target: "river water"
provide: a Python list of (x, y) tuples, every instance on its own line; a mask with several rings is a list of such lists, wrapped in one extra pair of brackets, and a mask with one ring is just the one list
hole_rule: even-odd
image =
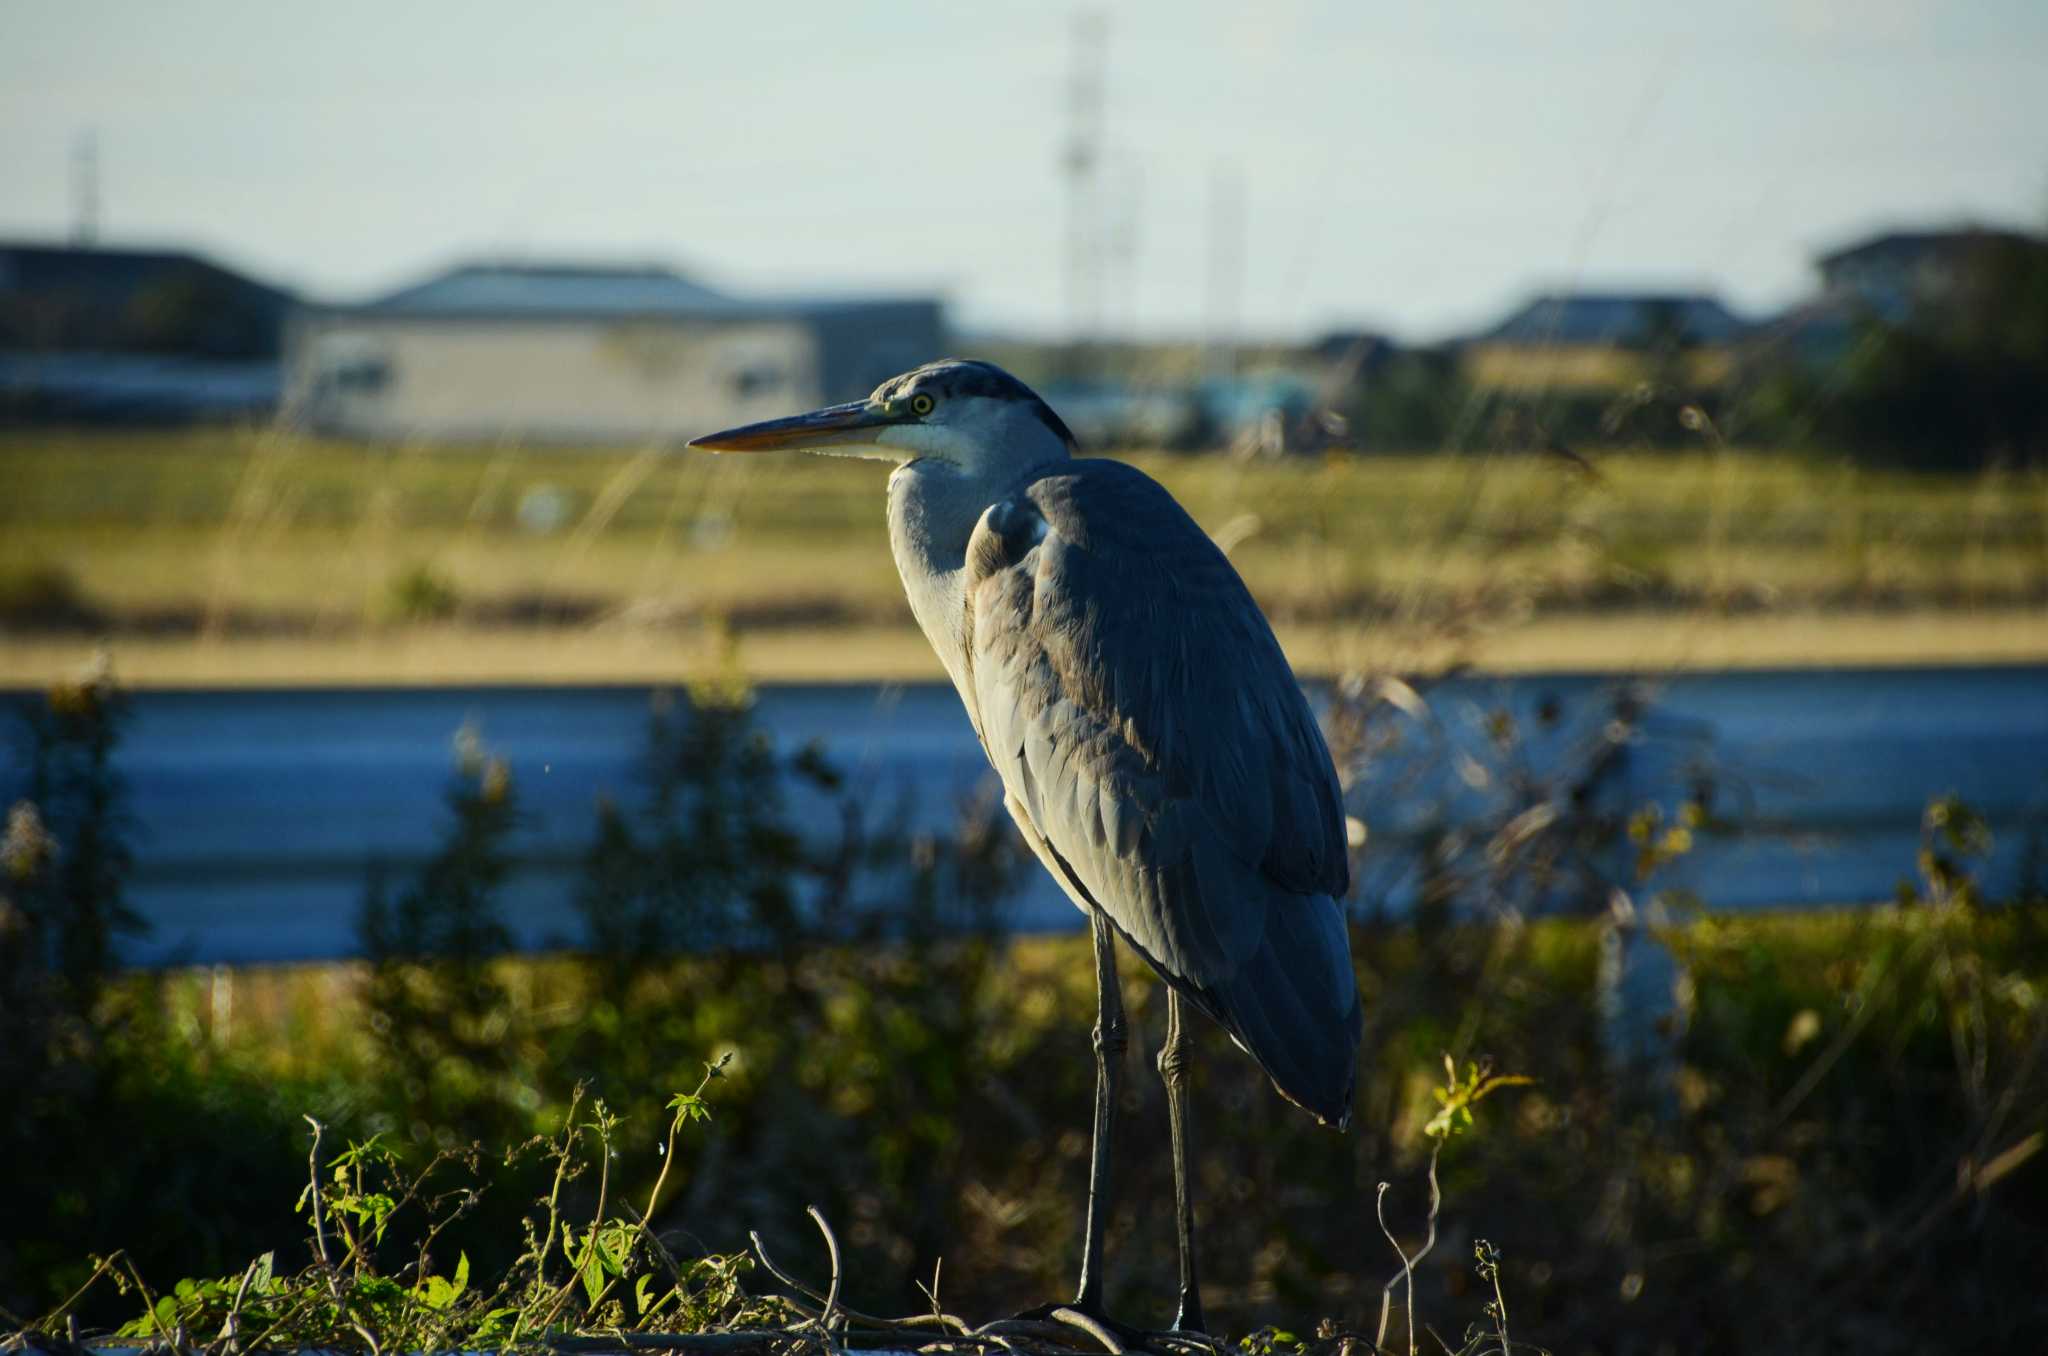
[[(1422, 846), (1530, 799), (1621, 814), (1654, 800), (1671, 811), (1685, 795), (1709, 793), (1727, 832), (1698, 836), (1695, 848), (1639, 889), (1684, 889), (1713, 909), (1800, 907), (1886, 900), (1912, 871), (1928, 797), (1957, 793), (1990, 819), (1997, 845), (1984, 873), (1993, 894), (2012, 889), (2029, 867), (2029, 843), (2048, 815), (2048, 667), (1703, 673), (1644, 684), (1601, 675), (1465, 677), (1426, 690), (1427, 710), (1385, 708), (1373, 727), (1392, 738), (1351, 796), (1368, 838), (1359, 860), (1359, 908), (1401, 911), (1425, 888)], [(629, 803), (639, 794), (652, 692), (645, 688), (505, 688), (138, 692), (118, 758), (130, 792), (136, 860), (130, 900), (151, 926), (126, 952), (138, 964), (229, 963), (330, 958), (354, 953), (357, 917), (373, 865), (401, 878), (441, 841), (456, 732), (466, 727), (511, 768), (524, 816), (513, 845), (520, 863), (502, 898), (507, 916), (525, 946), (572, 945), (579, 934), (572, 887), (603, 795)], [(954, 693), (943, 685), (811, 685), (761, 688), (755, 714), (783, 751), (815, 741), (865, 800), (905, 804), (912, 819), (940, 831), (990, 774)], [(1080, 916), (1036, 871), (1004, 916), (1018, 930), (1078, 926)], [(799, 794), (792, 809), (824, 826), (825, 807)], [(1615, 846), (1611, 866), (1627, 881), (1626, 845)]]

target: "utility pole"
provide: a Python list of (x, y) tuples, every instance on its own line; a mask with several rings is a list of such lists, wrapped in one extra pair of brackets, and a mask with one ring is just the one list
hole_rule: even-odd
[(1208, 358), (1212, 376), (1227, 378), (1235, 374), (1244, 267), (1245, 197), (1242, 172), (1234, 162), (1218, 160), (1211, 172), (1207, 302), (1210, 353)]
[(1116, 170), (1106, 189), (1103, 253), (1110, 326), (1117, 330), (1127, 345), (1132, 343), (1138, 327), (1137, 261), (1140, 247), (1140, 222), (1142, 213), (1143, 177), (1140, 164), (1134, 155), (1121, 151), (1115, 157)]
[(1082, 8), (1073, 15), (1073, 61), (1067, 91), (1068, 133), (1061, 164), (1067, 185), (1066, 257), (1068, 329), (1067, 376), (1081, 376), (1090, 366), (1089, 349), (1100, 327), (1102, 255), (1100, 192), (1105, 95), (1104, 54), (1107, 31), (1106, 15), (1098, 8)]

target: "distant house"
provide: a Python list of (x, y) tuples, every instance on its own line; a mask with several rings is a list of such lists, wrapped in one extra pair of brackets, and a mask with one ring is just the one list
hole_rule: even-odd
[(1727, 343), (1739, 337), (1748, 327), (1713, 295), (1668, 293), (1571, 293), (1539, 295), (1480, 337), (1494, 342), (1643, 348), (1674, 339), (1695, 344)]
[(1788, 360), (1822, 369), (1842, 362), (1869, 333), (1868, 325), (1899, 326), (1917, 313), (1933, 312), (1957, 300), (1974, 267), (1995, 251), (2014, 248), (2040, 249), (2048, 244), (2039, 236), (1966, 224), (1954, 228), (1884, 232), (1819, 255), (1814, 262), (1822, 283), (1818, 293), (1791, 307), (1758, 332), (1753, 360), (1760, 364)]
[(1693, 385), (1714, 386), (1727, 377), (1732, 347), (1751, 327), (1710, 293), (1574, 293), (1540, 294), (1489, 329), (1464, 341), (1464, 375), (1478, 388), (1610, 391), (1642, 381), (1655, 363), (1677, 365)]
[(185, 251), (107, 248), (38, 242), (0, 242), (0, 414), (14, 418), (163, 421), (266, 415), (276, 406), (280, 388), (279, 361), (286, 318), (295, 303), (291, 294)]
[(663, 267), (482, 263), (457, 268), (363, 305), (309, 309), (295, 316), (288, 337), (286, 409), (318, 431), (361, 438), (445, 441), (636, 442), (671, 438), (864, 395), (883, 379), (942, 353), (941, 304), (932, 299), (763, 299), (730, 297)]
[(1823, 300), (1852, 304), (1889, 323), (1901, 322), (1916, 306), (1939, 305), (1953, 297), (1964, 282), (1974, 261), (1997, 248), (2041, 244), (2037, 237), (1972, 225), (1949, 229), (1887, 232), (1819, 256), (1815, 263), (1822, 278)]

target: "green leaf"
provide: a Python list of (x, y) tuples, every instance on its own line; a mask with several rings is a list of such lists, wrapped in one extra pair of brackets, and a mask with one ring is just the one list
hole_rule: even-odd
[(354, 1290), (358, 1297), (373, 1303), (392, 1303), (401, 1299), (405, 1293), (401, 1285), (391, 1278), (373, 1275), (364, 1275), (356, 1278), (353, 1283)]
[(429, 1275), (415, 1289), (414, 1294), (420, 1301), (437, 1310), (450, 1309), (467, 1289), (470, 1273), (469, 1261), (465, 1252), (460, 1254), (453, 1280), (437, 1275)]
[(1503, 1087), (1533, 1084), (1534, 1080), (1522, 1075), (1495, 1075), (1488, 1067), (1469, 1062), (1461, 1079), (1453, 1062), (1448, 1053), (1444, 1059), (1447, 1086), (1432, 1091), (1441, 1108), (1424, 1127), (1424, 1134), (1446, 1141), (1459, 1131), (1470, 1127), (1475, 1123), (1472, 1108), (1487, 1096)]
[(516, 1320), (521, 1311), (517, 1307), (501, 1306), (487, 1311), (479, 1321), (476, 1329), (470, 1338), (472, 1346), (480, 1348), (496, 1342), (498, 1338), (511, 1330), (511, 1320)]

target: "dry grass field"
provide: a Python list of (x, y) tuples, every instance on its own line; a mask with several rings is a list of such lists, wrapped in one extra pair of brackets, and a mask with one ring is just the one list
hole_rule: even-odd
[[(36, 681), (106, 642), (131, 678), (142, 682), (588, 680), (661, 677), (738, 637), (744, 663), (762, 677), (910, 677), (937, 673), (911, 627), (883, 536), (881, 467), (829, 459), (519, 448), (360, 447), (260, 431), (200, 431), (170, 435), (9, 434), (0, 439), (0, 682)], [(1230, 551), (1305, 670), (1463, 659), (1506, 668), (1991, 660), (2048, 656), (2048, 477), (2037, 472), (1948, 477), (1868, 470), (1840, 460), (1734, 450), (1598, 455), (1591, 471), (1553, 457), (1333, 456), (1274, 462), (1136, 455)]]

